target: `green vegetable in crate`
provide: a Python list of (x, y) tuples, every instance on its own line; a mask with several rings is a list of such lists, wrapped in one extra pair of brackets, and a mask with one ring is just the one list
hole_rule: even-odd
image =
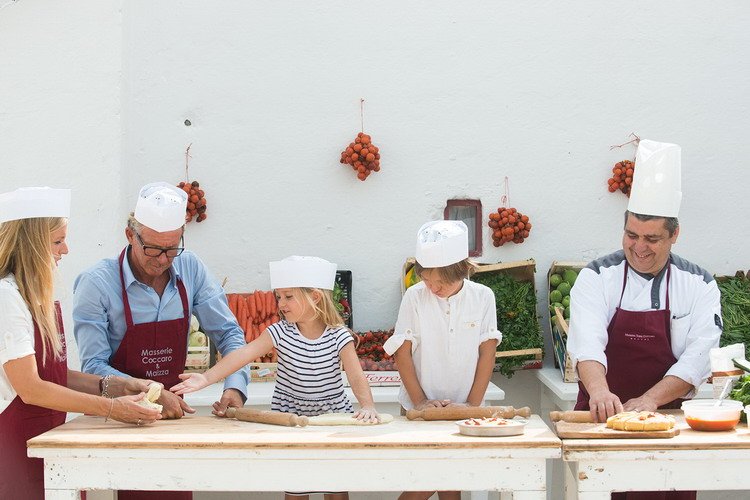
[[(471, 280), (489, 287), (494, 292), (497, 312), (498, 328), (503, 333), (502, 344), (497, 348), (504, 351), (536, 348), (543, 348), (543, 340), (540, 326), (536, 312), (536, 298), (532, 282), (518, 281), (508, 274), (500, 273), (479, 273), (473, 276)], [(522, 362), (533, 358), (533, 356), (519, 356), (515, 357), (504, 357), (496, 359), (496, 365), (500, 373), (512, 378), (514, 371)]]
[(561, 303), (563, 299), (563, 295), (561, 291), (556, 289), (557, 290), (552, 290), (549, 295), (549, 297), (550, 303), (554, 304), (557, 303)]
[(572, 287), (571, 286), (568, 282), (565, 281), (561, 282), (555, 290), (561, 293), (562, 297), (566, 297), (569, 296)]
[[(733, 389), (728, 396), (730, 399), (742, 402), (744, 406), (750, 405), (750, 375), (743, 375), (736, 383)], [(741, 412), (741, 421), (746, 423), (747, 419), (745, 412)]]
[(717, 285), (721, 293), (721, 305), (723, 324), (723, 330), (720, 340), (720, 347), (736, 343), (744, 343), (746, 350), (746, 359), (750, 359), (750, 280), (743, 271), (738, 271), (734, 277), (724, 278), (717, 278)]
[(549, 279), (550, 285), (552, 288), (556, 288), (563, 280), (562, 276), (559, 274), (552, 274)]
[(574, 285), (577, 278), (578, 274), (575, 270), (569, 269), (565, 269), (563, 275), (563, 281), (568, 283), (571, 287)]

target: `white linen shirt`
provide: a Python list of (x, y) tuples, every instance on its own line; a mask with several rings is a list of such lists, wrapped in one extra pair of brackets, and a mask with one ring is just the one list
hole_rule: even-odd
[(6, 409), (15, 398), (17, 394), (11, 385), (3, 366), (9, 361), (22, 358), (34, 353), (34, 326), (31, 314), (19, 291), (14, 275), (9, 274), (0, 279), (0, 332), (0, 413)]
[[(707, 380), (710, 373), (709, 349), (718, 346), (722, 329), (720, 297), (719, 290), (711, 275), (699, 267), (671, 253), (670, 259), (671, 273), (669, 288), (669, 296), (671, 315), (671, 345), (673, 354), (677, 361), (665, 374), (677, 377), (697, 387)], [(567, 349), (574, 367), (580, 361), (592, 360), (600, 362), (606, 369), (607, 363), (604, 351), (608, 342), (608, 326), (620, 301), (625, 261), (624, 251), (619, 251), (594, 261), (581, 271), (571, 292), (571, 321), (567, 344)], [(666, 308), (666, 271), (653, 278), (643, 277), (629, 266), (627, 282), (621, 307), (630, 311), (647, 311)], [(654, 283), (659, 287), (658, 291), (651, 289)]]
[[(472, 387), (479, 357), (479, 345), (490, 339), (501, 340), (502, 335), (497, 329), (497, 319), (494, 292), (484, 285), (464, 280), (461, 290), (445, 300), (434, 294), (421, 282), (409, 288), (402, 299), (394, 333), (383, 346), (386, 352), (391, 355), (408, 339), (412, 344), (412, 355), (417, 377), (424, 393), (428, 399), (448, 399), (455, 403), (465, 403)], [(414, 405), (402, 383), (398, 399), (400, 404), (406, 409), (413, 409)]]

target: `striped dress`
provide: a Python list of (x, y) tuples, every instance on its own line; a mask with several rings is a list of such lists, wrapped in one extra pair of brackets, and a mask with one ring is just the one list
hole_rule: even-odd
[(353, 413), (352, 405), (345, 393), (339, 364), (340, 360), (339, 353), (346, 344), (354, 340), (346, 327), (327, 327), (318, 339), (312, 340), (305, 338), (294, 324), (283, 320), (268, 327), (268, 329), (278, 354), (277, 377), (271, 403), (271, 410), (307, 416), (314, 416), (326, 413)]

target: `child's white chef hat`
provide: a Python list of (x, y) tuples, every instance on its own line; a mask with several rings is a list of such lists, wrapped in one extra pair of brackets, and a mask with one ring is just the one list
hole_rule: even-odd
[(287, 288), (313, 288), (333, 290), (335, 281), (337, 265), (321, 258), (310, 256), (291, 256), (279, 261), (269, 262), (271, 286), (272, 289)]
[(646, 215), (665, 217), (677, 217), (680, 208), (682, 196), (681, 187), (681, 147), (675, 144), (665, 143), (642, 139), (639, 143), (636, 156), (632, 186), (628, 206), (630, 212)]
[(8, 221), (30, 218), (49, 217), (69, 217), (71, 198), (71, 189), (58, 189), (47, 187), (23, 187), (11, 192), (0, 194), (0, 223)]
[(418, 231), (415, 257), (417, 262), (424, 268), (431, 268), (444, 267), (461, 261), (468, 258), (469, 249), (468, 244), (468, 228), (464, 222), (453, 220), (440, 220), (426, 223)]
[(184, 190), (165, 182), (155, 182), (143, 186), (140, 190), (134, 213), (135, 220), (157, 232), (166, 232), (178, 229), (184, 225), (186, 220), (187, 194)]

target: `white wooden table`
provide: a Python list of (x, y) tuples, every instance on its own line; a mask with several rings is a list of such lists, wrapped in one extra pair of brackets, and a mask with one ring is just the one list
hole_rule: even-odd
[(524, 435), (494, 438), (469, 437), (458, 434), (454, 422), (409, 421), (399, 416), (390, 424), (363, 427), (353, 426), (290, 428), (203, 416), (161, 421), (149, 426), (133, 427), (93, 417), (80, 417), (29, 441), (29, 456), (44, 458), (46, 500), (78, 500), (78, 489), (150, 489), (208, 491), (257, 491), (308, 490), (391, 491), (430, 489), (513, 491), (514, 500), (542, 500), (546, 494), (546, 460), (560, 457), (561, 442), (539, 417), (534, 414), (529, 421)]
[[(185, 395), (185, 401), (197, 410), (197, 415), (210, 415), (213, 403), (219, 400), (223, 391), (223, 384), (214, 384), (194, 393)], [(371, 388), (375, 404), (378, 411), (396, 415), (400, 414), (400, 405), (398, 401), (399, 386), (376, 386)], [(259, 409), (270, 409), (271, 398), (275, 382), (251, 382), (248, 386), (248, 399), (244, 406)], [(490, 381), (485, 396), (486, 405), (498, 405), (505, 397), (505, 392), (496, 385)], [(345, 387), (346, 392), (356, 409), (358, 405), (350, 387)]]
[[(565, 500), (609, 500), (611, 491), (698, 490), (702, 491), (719, 490), (750, 490), (750, 431), (744, 423), (732, 432), (699, 432), (689, 429), (679, 411), (674, 414), (681, 432), (678, 436), (667, 439), (563, 439), (563, 459), (565, 463)], [(735, 498), (748, 498), (746, 491), (738, 494)]]

